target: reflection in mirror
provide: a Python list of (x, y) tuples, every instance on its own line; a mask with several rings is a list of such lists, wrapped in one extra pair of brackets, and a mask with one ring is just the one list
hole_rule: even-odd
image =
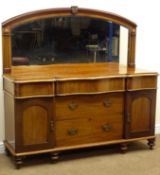
[[(127, 34), (128, 30), (118, 24), (96, 18), (86, 17), (67, 16), (63, 17), (56, 17), (38, 20), (33, 21), (29, 23), (22, 24), (12, 29), (12, 65), (26, 65), (49, 64), (78, 63), (106, 62), (122, 62), (122, 60), (127, 60), (128, 44), (128, 38)], [(125, 38), (126, 41), (122, 40)], [(125, 30), (127, 31), (125, 34)]]

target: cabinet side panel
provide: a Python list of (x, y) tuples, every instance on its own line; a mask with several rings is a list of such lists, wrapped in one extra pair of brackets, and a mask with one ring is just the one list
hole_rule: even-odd
[(5, 116), (5, 140), (15, 148), (15, 117), (14, 102), (14, 98), (10, 95), (8, 93), (4, 92), (4, 100)]
[(8, 79), (4, 78), (3, 85), (4, 90), (13, 95), (14, 95), (14, 83), (12, 82)]

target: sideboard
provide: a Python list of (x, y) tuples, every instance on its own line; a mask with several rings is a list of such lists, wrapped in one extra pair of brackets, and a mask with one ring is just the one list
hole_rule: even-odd
[[(14, 157), (17, 168), (22, 164), (25, 156), (37, 154), (49, 153), (52, 160), (58, 160), (60, 152), (74, 149), (94, 147), (115, 144), (119, 144), (122, 152), (126, 152), (128, 143), (143, 140), (148, 140), (149, 149), (153, 149), (155, 141), (155, 111), (157, 80), (157, 73), (136, 68), (135, 63), (135, 54), (136, 24), (127, 19), (112, 13), (80, 8), (76, 7), (71, 8), (53, 9), (43, 10), (27, 13), (13, 18), (3, 23), (2, 27), (3, 39), (3, 76), (5, 119), (5, 139), (4, 141), (6, 152)], [(126, 64), (121, 64), (122, 55), (120, 56), (125, 49), (121, 49), (121, 44), (126, 43), (122, 39), (120, 35), (122, 35), (120, 25), (124, 26), (128, 31), (127, 43)], [(106, 26), (101, 23), (97, 20), (107, 21)], [(54, 52), (54, 56), (50, 56), (50, 52)], [(102, 33), (107, 30), (106, 34)], [(30, 23), (29, 27), (26, 25)]]

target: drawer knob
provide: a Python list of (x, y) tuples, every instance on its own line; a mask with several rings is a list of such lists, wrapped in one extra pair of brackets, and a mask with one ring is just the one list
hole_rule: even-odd
[(68, 106), (69, 109), (71, 110), (75, 110), (78, 106), (79, 105), (73, 102), (71, 102)]
[(73, 128), (69, 128), (71, 129), (68, 129), (68, 135), (73, 136), (77, 134), (78, 134), (78, 129)]
[(103, 101), (103, 105), (106, 107), (110, 107), (112, 104), (112, 102), (108, 99)]
[(104, 124), (106, 125), (102, 125), (102, 129), (104, 132), (108, 132), (111, 131), (112, 127), (110, 124)]

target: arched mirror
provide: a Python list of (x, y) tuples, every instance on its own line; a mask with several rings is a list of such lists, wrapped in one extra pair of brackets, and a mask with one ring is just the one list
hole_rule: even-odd
[(3, 50), (4, 60), (4, 70), (10, 70), (11, 66), (32, 65), (62, 64), (97, 63), (102, 63), (113, 62), (126, 65), (131, 67), (135, 67), (135, 40), (136, 24), (135, 24), (127, 19), (111, 13), (87, 9), (79, 9), (76, 7), (73, 8), (44, 10), (25, 14), (9, 20), (3, 23), (3, 38), (4, 46)]
[(44, 19), (39, 20), (35, 20), (31, 22), (19, 25), (12, 29), (11, 33), (12, 39), (12, 64), (16, 66), (17, 65), (34, 65), (53, 64), (76, 63), (86, 63), (109, 62), (119, 62), (127, 64), (128, 48), (128, 29), (118, 24), (102, 19), (95, 18), (91, 17), (77, 16), (62, 16), (60, 17), (52, 17)]

